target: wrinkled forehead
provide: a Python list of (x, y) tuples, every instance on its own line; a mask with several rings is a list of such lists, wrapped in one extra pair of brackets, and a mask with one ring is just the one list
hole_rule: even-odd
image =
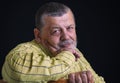
[(74, 24), (75, 26), (75, 20), (72, 12), (70, 11), (67, 12), (60, 16), (56, 16), (44, 15), (42, 19), (43, 23), (46, 24), (54, 24), (56, 25), (59, 24), (57, 25), (62, 24), (67, 24), (65, 25)]

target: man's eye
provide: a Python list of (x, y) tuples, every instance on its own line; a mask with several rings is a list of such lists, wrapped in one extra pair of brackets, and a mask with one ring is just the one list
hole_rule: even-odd
[(52, 33), (52, 35), (59, 35), (61, 31), (59, 30), (53, 30)]
[(71, 30), (75, 28), (73, 27), (69, 26), (71, 27), (67, 27), (67, 30)]

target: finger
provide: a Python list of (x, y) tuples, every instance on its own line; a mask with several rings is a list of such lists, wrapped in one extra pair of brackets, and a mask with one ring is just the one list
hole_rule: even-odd
[(76, 59), (77, 62), (78, 58), (80, 58), (80, 54), (79, 53), (75, 51), (74, 53), (73, 53)]
[(82, 83), (88, 83), (87, 74), (86, 76), (86, 71), (82, 71), (84, 72), (81, 72), (81, 75)]
[(75, 75), (75, 83), (82, 83), (82, 78), (81, 80), (80, 73), (78, 71)]
[(76, 52), (73, 54), (78, 58), (80, 58), (80, 54)]
[(71, 74), (69, 74), (68, 77), (68, 83), (75, 83), (75, 74), (73, 73)]
[(91, 72), (92, 71), (86, 71), (86, 72), (88, 79), (88, 83), (94, 83), (93, 79), (94, 81), (93, 76)]

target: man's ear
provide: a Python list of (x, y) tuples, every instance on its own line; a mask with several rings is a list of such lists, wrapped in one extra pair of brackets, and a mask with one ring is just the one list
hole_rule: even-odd
[(34, 35), (35, 39), (39, 44), (41, 41), (40, 32), (41, 31), (36, 28), (34, 28)]

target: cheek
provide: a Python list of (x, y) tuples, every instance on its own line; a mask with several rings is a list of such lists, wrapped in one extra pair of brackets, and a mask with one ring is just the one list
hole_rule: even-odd
[(75, 42), (77, 38), (76, 34), (75, 33), (74, 39), (75, 37)]
[(76, 41), (76, 33), (71, 33), (73, 34), (69, 34), (71, 35), (71, 39), (75, 41)]
[(60, 40), (59, 41), (59, 37), (54, 36), (50, 36), (48, 39), (49, 42), (53, 45), (57, 45), (58, 44)]

